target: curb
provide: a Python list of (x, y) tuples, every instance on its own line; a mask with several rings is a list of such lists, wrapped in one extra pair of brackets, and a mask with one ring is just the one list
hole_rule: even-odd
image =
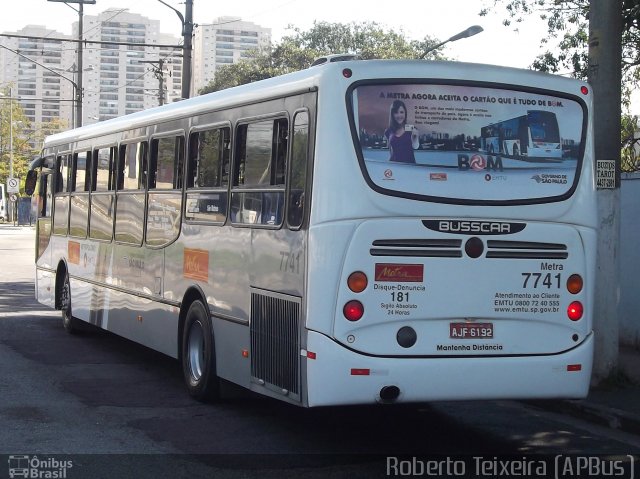
[(568, 400), (550, 401), (525, 401), (525, 403), (535, 407), (553, 412), (570, 415), (590, 422), (598, 425), (607, 427), (636, 435), (640, 435), (640, 415), (615, 408), (583, 400)]

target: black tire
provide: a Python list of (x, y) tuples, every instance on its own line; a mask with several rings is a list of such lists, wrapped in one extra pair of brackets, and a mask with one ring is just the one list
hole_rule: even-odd
[(208, 402), (218, 400), (220, 386), (216, 371), (214, 339), (212, 324), (208, 310), (201, 301), (197, 300), (190, 305), (187, 313), (183, 330), (182, 341), (182, 355), (181, 359), (184, 379), (189, 394), (197, 400)]
[(66, 331), (71, 334), (76, 334), (82, 330), (82, 321), (72, 316), (72, 310), (71, 291), (69, 277), (68, 273), (65, 271), (64, 279), (60, 291), (60, 307), (62, 314), (63, 326)]

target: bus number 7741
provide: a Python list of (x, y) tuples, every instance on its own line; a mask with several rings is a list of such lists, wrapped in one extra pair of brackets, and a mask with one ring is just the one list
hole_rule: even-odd
[(539, 285), (545, 286), (549, 289), (553, 288), (560, 288), (561, 282), (561, 274), (559, 273), (553, 276), (552, 277), (552, 273), (521, 273), (524, 278), (522, 288), (530, 287), (536, 289)]

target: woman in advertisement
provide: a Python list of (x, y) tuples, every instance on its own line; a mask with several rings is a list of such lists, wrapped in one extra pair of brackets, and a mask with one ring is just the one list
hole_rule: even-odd
[(415, 163), (415, 159), (413, 150), (419, 147), (418, 131), (414, 126), (406, 124), (407, 118), (407, 109), (405, 103), (399, 100), (394, 100), (391, 106), (390, 111), (389, 127), (384, 134), (388, 141), (390, 154), (390, 161), (405, 163)]

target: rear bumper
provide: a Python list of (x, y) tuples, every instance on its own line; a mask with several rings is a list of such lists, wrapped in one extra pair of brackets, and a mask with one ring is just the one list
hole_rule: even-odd
[[(549, 356), (503, 357), (409, 358), (390, 358), (365, 356), (345, 348), (320, 333), (308, 331), (307, 350), (316, 354), (315, 359), (306, 359), (306, 377), (308, 407), (318, 406), (380, 403), (380, 390), (386, 386), (397, 386), (401, 392), (395, 403), (449, 400), (573, 398), (584, 398), (588, 393), (592, 367), (594, 342), (592, 333), (577, 347), (561, 354)], [(580, 370), (568, 370), (568, 365), (580, 365)]]

